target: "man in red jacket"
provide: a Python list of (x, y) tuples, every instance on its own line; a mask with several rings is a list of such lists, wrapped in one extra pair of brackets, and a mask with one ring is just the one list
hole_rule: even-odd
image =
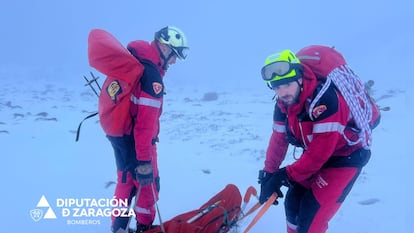
[[(348, 105), (343, 96), (332, 83), (327, 88), (323, 95), (319, 96), (315, 106), (310, 112), (309, 107), (320, 91), (322, 84), (308, 66), (302, 64), (292, 51), (286, 50), (268, 57), (262, 70), (262, 77), (275, 92), (277, 99), (275, 106), (273, 120), (274, 120), (273, 129), (266, 155), (264, 169), (259, 172), (259, 181), (261, 185), (260, 202), (264, 203), (274, 191), (279, 197), (283, 197), (281, 186), (288, 187), (284, 204), (287, 221), (287, 233), (321, 233), (327, 230), (329, 221), (337, 211), (350, 191), (362, 168), (368, 161), (370, 157), (370, 150), (362, 146), (361, 142), (355, 144), (358, 138), (358, 131)], [(287, 152), (289, 144), (303, 148), (303, 153), (296, 161), (289, 165), (280, 168)]]
[[(169, 66), (175, 63), (177, 58), (186, 59), (187, 41), (185, 35), (181, 30), (175, 27), (168, 26), (155, 33), (155, 38), (151, 43), (140, 40), (130, 42), (127, 46), (128, 51), (135, 57), (144, 68), (142, 75), (127, 100), (132, 102), (123, 114), (130, 115), (130, 123), (125, 124), (123, 136), (115, 135), (107, 135), (113, 147), (115, 155), (117, 168), (117, 182), (114, 199), (131, 201), (135, 195), (136, 200), (135, 211), (137, 223), (137, 232), (143, 232), (151, 228), (156, 212), (154, 205), (158, 198), (158, 193), (160, 188), (157, 161), (156, 143), (158, 142), (159, 120), (162, 110), (164, 90), (163, 77)], [(114, 100), (123, 90), (121, 85), (116, 81), (110, 86), (104, 85), (100, 100), (104, 101), (105, 99)], [(117, 233), (128, 232), (129, 218), (124, 216), (112, 216), (112, 232)]]

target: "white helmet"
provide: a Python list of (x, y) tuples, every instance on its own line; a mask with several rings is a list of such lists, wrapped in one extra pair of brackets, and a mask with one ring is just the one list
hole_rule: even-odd
[(161, 43), (169, 46), (177, 56), (177, 57), (181, 59), (185, 59), (187, 55), (186, 53), (189, 48), (187, 44), (187, 40), (183, 32), (179, 29), (175, 27), (169, 26), (167, 26), (155, 33), (155, 39), (159, 41)]

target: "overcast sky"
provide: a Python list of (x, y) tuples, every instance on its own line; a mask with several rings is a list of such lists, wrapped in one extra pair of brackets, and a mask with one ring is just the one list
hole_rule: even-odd
[[(414, 39), (410, 23), (414, 21), (412, 14), (414, 8), (411, 1), (406, 0), (386, 1), (382, 0), (372, 1), (330, 1), (326, 0), (300, 1), (278, 1), (274, 0), (256, 1), (224, 1), (220, 0), (200, 1), (179, 0), (173, 1), (160, 0), (156, 1), (121, 0), (55, 1), (50, 0), (28, 1), (17, 0), (4, 2), (0, 10), (1, 50), (0, 65), (12, 64), (41, 66), (65, 71), (62, 77), (68, 76), (72, 79), (89, 71), (86, 54), (88, 32), (94, 28), (102, 28), (108, 30), (125, 45), (131, 40), (140, 39), (151, 40), (155, 31), (166, 25), (174, 25), (182, 29), (186, 34), (191, 48), (186, 64), (175, 65), (173, 75), (177, 81), (192, 82), (197, 79), (199, 85), (222, 85), (231, 85), (242, 79), (248, 84), (260, 78), (259, 71), (267, 55), (287, 48), (295, 51), (310, 44), (323, 44), (336, 46), (347, 58), (356, 71), (366, 76), (387, 76), (396, 74), (394, 70), (379, 72), (377, 68), (366, 69), (366, 65), (376, 65), (389, 59), (400, 59), (408, 65), (414, 50), (412, 43)], [(215, 79), (220, 82), (210, 82)]]
[[(113, 168), (113, 158), (106, 156), (111, 150), (97, 123), (91, 120), (83, 125), (81, 141), (75, 145), (73, 131), (86, 114), (85, 110), (96, 110), (96, 98), (86, 95), (82, 76), (90, 71), (87, 59), (87, 36), (91, 29), (101, 28), (110, 32), (124, 44), (136, 39), (152, 40), (155, 31), (167, 25), (177, 26), (186, 33), (191, 49), (188, 59), (171, 67), (166, 78), (169, 84), (190, 85), (211, 88), (221, 88), (226, 90), (217, 102), (199, 104), (198, 98), (204, 93), (193, 88), (185, 93), (174, 87), (166, 100), (163, 131), (165, 138), (159, 155), (179, 154), (185, 163), (178, 164), (184, 169), (175, 169), (172, 176), (164, 176), (164, 195), (161, 203), (164, 218), (168, 219), (181, 211), (167, 206), (185, 199), (176, 187), (177, 178), (197, 174), (199, 167), (212, 169), (212, 175), (195, 176), (199, 190), (218, 191), (206, 184), (215, 178), (223, 183), (234, 182), (242, 186), (254, 182), (262, 163), (248, 163), (248, 153), (257, 154), (265, 148), (255, 149), (272, 127), (257, 127), (256, 124), (271, 124), (271, 117), (262, 113), (264, 106), (269, 115), (272, 111), (271, 97), (271, 93), (260, 79), (260, 69), (268, 55), (286, 49), (297, 50), (311, 44), (333, 45), (344, 54), (349, 63), (363, 80), (373, 79), (385, 95), (385, 90), (403, 90), (396, 93), (398, 106), (391, 97), (380, 102), (393, 110), (384, 113), (383, 123), (377, 131), (377, 159), (372, 161), (354, 195), (342, 209), (343, 217), (340, 213), (334, 223), (341, 227), (350, 222), (368, 230), (375, 223), (382, 232), (412, 228), (410, 223), (411, 203), (404, 201), (410, 198), (409, 190), (411, 157), (409, 152), (411, 125), (405, 123), (412, 114), (413, 76), (411, 72), (414, 50), (413, 36), (414, 8), (410, 0), (376, 1), (350, 0), (346, 1), (318, 0), (279, 1), (183, 0), (168, 1), (162, 0), (100, 0), (72, 1), (41, 0), (31, 1), (3, 1), (0, 10), (0, 78), (5, 84), (0, 93), (2, 142), (5, 158), (2, 178), (15, 174), (15, 178), (1, 180), (13, 192), (3, 192), (4, 200), (19, 200), (17, 204), (11, 201), (5, 202), (5, 209), (10, 209), (9, 219), (25, 216), (22, 226), (32, 230), (34, 225), (28, 214), (43, 193), (49, 197), (70, 195), (112, 195), (111, 189), (103, 191), (102, 182), (112, 179), (113, 173), (108, 173), (109, 167)], [(231, 155), (228, 160), (234, 160), (234, 155), (241, 154), (245, 166), (250, 166), (251, 175), (244, 169), (236, 168), (249, 178), (243, 178), (233, 172), (217, 172), (223, 163), (208, 163), (198, 157), (210, 155), (210, 147), (220, 152), (212, 155)], [(380, 203), (369, 207), (373, 214), (365, 219), (366, 210), (357, 202), (371, 197), (380, 199)], [(200, 191), (204, 196), (184, 203), (182, 210), (190, 210), (209, 197), (210, 193)], [(267, 227), (275, 216), (271, 211), (282, 210), (273, 207), (258, 226)], [(257, 95), (257, 90), (243, 93), (241, 86), (262, 88), (264, 95)], [(50, 114), (52, 121), (37, 121), (38, 114)], [(104, 167), (94, 166), (97, 172), (89, 172), (90, 164), (99, 160)], [(50, 85), (45, 78), (57, 78), (59, 85)], [(189, 169), (188, 161), (196, 161), (196, 169)], [(168, 174), (168, 160), (161, 160), (165, 165), (164, 173)], [(98, 147), (90, 146), (91, 142), (103, 145)], [(233, 132), (241, 138), (231, 138)], [(192, 151), (185, 145), (195, 145)], [(25, 172), (15, 172), (16, 167)], [(86, 154), (84, 147), (92, 151)], [(110, 224), (102, 224), (104, 230)], [(349, 228), (337, 227), (345, 231)], [(63, 229), (72, 232), (71, 228)]]

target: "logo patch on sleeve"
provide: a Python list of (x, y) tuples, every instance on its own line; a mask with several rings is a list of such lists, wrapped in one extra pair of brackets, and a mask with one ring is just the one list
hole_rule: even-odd
[(163, 86), (162, 84), (157, 82), (153, 82), (152, 85), (153, 89), (155, 94), (157, 95), (162, 91), (163, 87)]
[(122, 89), (120, 85), (118, 80), (115, 80), (111, 82), (106, 89), (107, 92), (113, 102), (116, 103), (117, 101), (117, 96), (122, 93)]
[(324, 113), (327, 109), (326, 105), (321, 105), (314, 107), (314, 108), (312, 112), (312, 114), (315, 119), (319, 117), (322, 113)]

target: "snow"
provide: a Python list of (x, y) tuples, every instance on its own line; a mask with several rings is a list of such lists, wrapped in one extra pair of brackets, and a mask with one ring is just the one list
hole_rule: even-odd
[[(374, 132), (372, 158), (355, 184), (353, 189), (330, 224), (329, 233), (368, 233), (411, 232), (414, 226), (410, 213), (414, 207), (410, 171), (413, 160), (409, 153), (413, 97), (413, 89), (409, 71), (411, 60), (413, 35), (406, 30), (413, 17), (408, 14), (412, 8), (412, 3), (379, 1), (374, 5), (350, 0), (338, 11), (331, 11), (339, 8), (331, 3), (320, 8), (321, 1), (312, 1), (294, 10), (290, 4), (268, 1), (262, 4), (242, 3), (238, 6), (220, 1), (217, 9), (213, 3), (183, 3), (189, 10), (183, 10), (178, 3), (154, 15), (139, 10), (140, 17), (133, 9), (138, 7), (155, 9), (148, 3), (138, 3), (130, 0), (121, 6), (111, 1), (91, 1), (87, 3), (65, 2), (60, 5), (52, 1), (19, 5), (19, 1), (9, 2), (0, 11), (2, 34), (0, 69), (2, 88), (0, 95), (0, 138), (3, 160), (0, 176), (4, 188), (1, 194), (3, 232), (109, 232), (110, 217), (64, 217), (55, 200), (63, 198), (112, 198), (114, 186), (105, 189), (106, 182), (115, 181), (115, 163), (111, 147), (99, 125), (97, 117), (84, 121), (79, 142), (74, 142), (79, 121), (97, 109), (97, 98), (84, 84), (83, 76), (94, 70), (88, 67), (86, 56), (86, 40), (89, 30), (96, 27), (105, 28), (119, 38), (124, 44), (133, 39), (150, 39), (154, 30), (167, 24), (176, 25), (185, 31), (190, 42), (191, 50), (188, 60), (172, 66), (165, 79), (167, 90), (161, 122), (160, 142), (158, 147), (161, 190), (158, 204), (163, 222), (181, 213), (197, 208), (229, 183), (237, 184), (242, 194), (251, 184), (258, 189), (257, 173), (263, 166), (264, 156), (271, 131), (273, 104), (273, 94), (260, 79), (259, 70), (266, 56), (287, 47), (296, 50), (311, 43), (333, 44), (344, 53), (351, 65), (363, 80), (375, 79), (375, 97), (390, 95), (378, 101), (381, 106), (390, 106), (391, 110), (383, 113), (382, 122)], [(250, 232), (285, 232), (283, 205), (271, 207)], [(294, 38), (280, 36), (280, 29), (270, 23), (292, 15), (276, 10), (287, 6), (291, 11), (325, 13), (323, 17), (315, 15), (314, 25), (297, 14), (282, 31), (290, 35), (298, 32), (294, 25), (300, 21), (304, 33)], [(33, 220), (30, 213), (44, 195), (57, 218)], [(176, 18), (162, 17), (171, 11), (180, 12)], [(217, 99), (209, 100), (204, 98), (207, 93), (217, 93)], [(236, 231), (241, 232), (252, 218), (247, 218)], [(290, 147), (285, 164), (293, 162), (292, 151)], [(74, 224), (74, 220), (84, 220), (87, 224)], [(328, 18), (337, 17), (336, 25)], [(345, 12), (351, 12), (350, 18)], [(217, 36), (211, 39), (206, 36)]]

